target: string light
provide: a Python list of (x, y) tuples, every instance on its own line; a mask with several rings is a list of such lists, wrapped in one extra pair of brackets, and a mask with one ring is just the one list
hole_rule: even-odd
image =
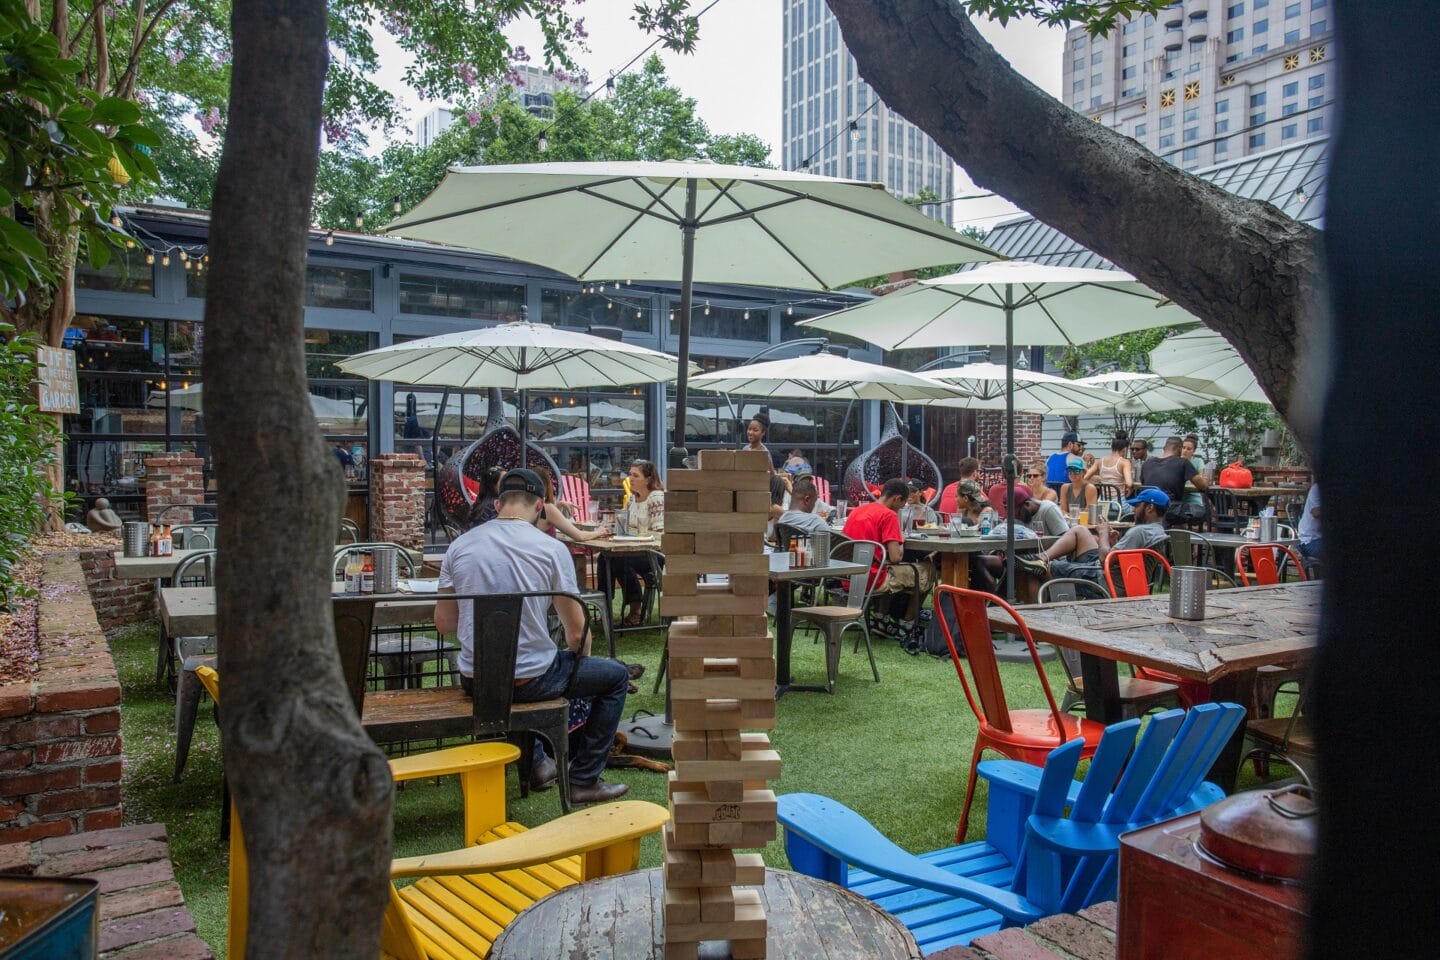
[(155, 256), (153, 252), (147, 252), (145, 257), (145, 261), (147, 265), (153, 265), (155, 262)]
[(362, 228), (364, 218), (362, 213), (356, 213), (353, 222), (356, 229)]
[(334, 240), (334, 231), (331, 230), (326, 233), (324, 240), (325, 245), (329, 246), (333, 246)]
[(118, 214), (113, 214), (110, 220), (111, 225), (118, 229), (123, 228), (123, 222)]
[(391, 208), (393, 213), (398, 214), (402, 211), (401, 198), (397, 195), (391, 198)]
[(126, 243), (126, 249), (134, 249), (136, 246), (135, 240), (127, 238)]
[(708, 300), (706, 300), (704, 308), (704, 312), (705, 317), (710, 315), (710, 304)]
[(188, 262), (188, 256), (185, 250), (181, 249), (178, 254), (179, 257), (182, 262)]
[(742, 319), (748, 321), (750, 318), (750, 312), (748, 308), (743, 311)]
[(548, 137), (543, 130), (539, 135), (537, 143), (537, 148), (539, 152), (543, 153), (548, 151)]
[(161, 266), (169, 266), (170, 260), (167, 252), (166, 254), (162, 255), (161, 262)]
[(854, 119), (850, 120), (848, 125), (850, 138), (851, 142), (858, 142), (860, 134), (859, 125), (857, 120)]

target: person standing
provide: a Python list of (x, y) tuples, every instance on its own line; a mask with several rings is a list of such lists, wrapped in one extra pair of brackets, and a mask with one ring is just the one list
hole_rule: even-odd
[(1131, 459), (1132, 487), (1138, 487), (1146, 482), (1143, 478), (1143, 468), (1148, 460), (1150, 448), (1149, 441), (1142, 439), (1132, 441), (1130, 447)]
[(746, 423), (746, 445), (741, 449), (756, 451), (763, 451), (771, 460), (771, 468), (775, 466), (773, 456), (766, 445), (770, 423), (770, 417), (762, 410), (753, 415)]
[[(615, 799), (627, 793), (627, 785), (606, 783), (602, 777), (623, 710), (630, 676), (625, 665), (617, 661), (589, 656), (589, 632), (568, 551), (560, 542), (536, 529), (544, 510), (544, 484), (533, 471), (522, 468), (508, 471), (500, 483), (496, 519), (468, 530), (449, 545), (441, 565), (434, 626), (441, 635), (455, 633), (460, 646), (458, 660), (462, 689), (474, 696), (474, 612), (472, 603), (445, 599), (444, 594), (471, 595), (552, 592), (571, 596), (535, 597), (522, 601), (514, 681), (514, 701), (527, 703), (559, 698), (591, 701), (591, 716), (575, 737), (570, 759), (570, 802), (579, 804)], [(566, 647), (558, 649), (547, 628), (547, 614), (552, 608), (563, 626)], [(537, 768), (530, 774), (533, 783), (554, 777), (542, 769), (544, 761), (537, 757)]]
[(1058, 494), (1061, 487), (1068, 481), (1067, 470), (1068, 461), (1072, 456), (1078, 458), (1081, 452), (1078, 434), (1074, 432), (1067, 432), (1062, 435), (1060, 450), (1050, 455), (1047, 460), (1045, 484)]

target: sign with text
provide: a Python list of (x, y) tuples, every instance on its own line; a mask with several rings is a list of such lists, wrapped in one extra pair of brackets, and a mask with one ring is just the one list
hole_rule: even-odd
[(37, 348), (38, 378), (38, 406), (42, 412), (75, 414), (80, 412), (79, 404), (75, 353), (68, 349), (41, 346)]

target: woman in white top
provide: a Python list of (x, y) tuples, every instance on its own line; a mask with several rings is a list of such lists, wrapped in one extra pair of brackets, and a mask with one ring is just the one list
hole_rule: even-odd
[(1083, 482), (1092, 482), (1117, 488), (1123, 494), (1128, 495), (1134, 484), (1131, 462), (1125, 455), (1129, 445), (1128, 435), (1122, 430), (1116, 434), (1112, 440), (1110, 454), (1094, 461), (1083, 477)]
[[(629, 470), (630, 497), (622, 512), (626, 534), (632, 536), (656, 536), (657, 542), (664, 529), (664, 493), (663, 484), (654, 464), (646, 460), (636, 460)], [(656, 573), (647, 554), (607, 554), (609, 574), (621, 587), (624, 604), (623, 626), (639, 626), (644, 616), (643, 601), (645, 589), (654, 585)]]

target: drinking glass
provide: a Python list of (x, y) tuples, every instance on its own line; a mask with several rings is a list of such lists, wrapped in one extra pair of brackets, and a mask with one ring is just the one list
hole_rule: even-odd
[(848, 513), (848, 501), (844, 499), (837, 499), (834, 505), (837, 519), (844, 520)]
[(1070, 504), (1068, 508), (1068, 515), (1070, 520), (1075, 523), (1079, 523), (1080, 507), (1078, 504)]

